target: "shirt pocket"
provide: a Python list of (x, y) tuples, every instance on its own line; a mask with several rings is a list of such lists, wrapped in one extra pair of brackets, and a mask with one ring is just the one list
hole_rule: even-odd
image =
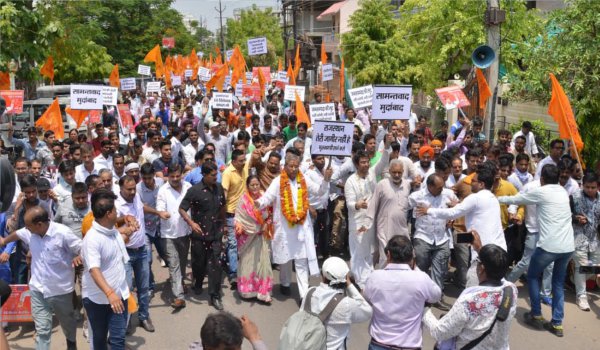
[(62, 252), (62, 247), (60, 244), (56, 243), (52, 243), (48, 245), (47, 245), (44, 250), (44, 259), (47, 264), (52, 265), (59, 264), (59, 263), (63, 262), (64, 258)]

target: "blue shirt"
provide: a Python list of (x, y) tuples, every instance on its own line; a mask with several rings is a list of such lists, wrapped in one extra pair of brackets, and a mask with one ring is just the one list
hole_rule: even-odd
[(163, 110), (162, 112), (160, 109), (156, 115), (156, 117), (160, 117), (162, 121), (162, 125), (167, 126), (168, 126), (169, 121), (170, 111), (167, 109)]
[(40, 150), (46, 146), (45, 142), (41, 141), (38, 141), (35, 147), (32, 146), (28, 138), (18, 139), (12, 138), (11, 143), (23, 149), (26, 158), (30, 161), (36, 158)]
[[(190, 171), (186, 176), (184, 180), (188, 182), (192, 185), (195, 185), (201, 181), (203, 177), (202, 172), (202, 168), (203, 167), (199, 166)], [(222, 178), (221, 171), (217, 171), (217, 182), (221, 184)], [(220, 161), (217, 163), (221, 163)], [(220, 169), (220, 164), (219, 167)]]

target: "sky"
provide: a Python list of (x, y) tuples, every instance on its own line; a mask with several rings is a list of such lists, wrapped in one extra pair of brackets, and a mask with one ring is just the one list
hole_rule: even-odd
[[(205, 21), (208, 29), (214, 32), (219, 26), (219, 14), (217, 10), (219, 6), (219, 0), (175, 0), (172, 6), (184, 15), (190, 15), (196, 19)], [(233, 17), (233, 10), (237, 8), (247, 8), (255, 4), (259, 7), (272, 7), (277, 8), (278, 4), (278, 0), (222, 0), (222, 7), (226, 9), (223, 14), (223, 25), (225, 25), (226, 19)]]

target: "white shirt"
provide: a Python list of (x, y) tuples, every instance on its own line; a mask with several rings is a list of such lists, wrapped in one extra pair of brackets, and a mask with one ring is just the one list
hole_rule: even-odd
[[(429, 244), (438, 245), (446, 243), (449, 238), (446, 232), (446, 220), (434, 218), (428, 215), (417, 217), (415, 211), (412, 216), (416, 217), (415, 226), (416, 230), (414, 236)], [(408, 199), (410, 208), (413, 209), (419, 206), (426, 206), (432, 208), (448, 208), (447, 204), (458, 199), (452, 190), (444, 188), (439, 196), (433, 196), (427, 187), (426, 187), (411, 194)]]
[(53, 189), (57, 197), (57, 203), (60, 205), (64, 204), (66, 200), (71, 198), (72, 188), (72, 186), (68, 184), (62, 179), (60, 179), (58, 185), (56, 185)]
[(536, 171), (534, 178), (535, 180), (539, 180), (541, 176), (541, 172), (543, 167), (548, 164), (557, 165), (557, 163), (549, 156), (547, 156), (539, 162), (537, 166)]
[(458, 179), (458, 181), (453, 174), (450, 174), (450, 175), (446, 181), (445, 185), (447, 189), (448, 188), (451, 188), (461, 181), (463, 179), (467, 176), (466, 175), (461, 173)]
[(75, 181), (78, 182), (85, 182), (88, 176), (93, 175), (98, 175), (99, 170), (96, 166), (96, 164), (94, 161), (94, 166), (91, 172), (87, 171), (84, 164), (81, 164), (75, 167)]
[(514, 134), (511, 141), (511, 149), (515, 149), (515, 141), (518, 136), (524, 136), (526, 139), (525, 149), (525, 153), (526, 153), (531, 156), (535, 155), (539, 153), (537, 147), (534, 134), (531, 131), (526, 135), (523, 134), (522, 130), (520, 130)]
[(204, 148), (204, 142), (200, 139), (198, 139), (198, 147), (194, 147), (191, 143), (187, 145), (183, 148), (183, 151), (185, 159), (186, 164), (192, 167), (196, 166), (195, 165), (195, 156), (197, 152)]
[(42, 237), (36, 234), (32, 234), (28, 229), (23, 228), (16, 231), (17, 237), (28, 245), (32, 256), (31, 269), (31, 278), (29, 281), (29, 285), (32, 290), (42, 293), (45, 298), (71, 293), (74, 289), (74, 269), (72, 266), (72, 259), (80, 253), (82, 242), (67, 226), (58, 223), (50, 222), (46, 234)]
[(149, 147), (144, 149), (142, 153), (142, 157), (146, 159), (146, 162), (152, 164), (154, 160), (159, 159), (157, 158), (161, 157), (161, 152), (157, 150), (156, 151), (153, 147)]
[(125, 264), (129, 261), (129, 257), (126, 251), (123, 239), (116, 229), (110, 230), (103, 227), (94, 221), (91, 228), (84, 237), (81, 251), (84, 262), (84, 271), (82, 279), (82, 298), (88, 298), (93, 302), (97, 304), (109, 304), (107, 296), (104, 293), (96, 284), (89, 271), (93, 268), (98, 268), (102, 274), (107, 283), (121, 299), (125, 299), (129, 298), (129, 290), (126, 277)]
[(129, 241), (126, 246), (133, 249), (143, 247), (146, 243), (143, 205), (139, 193), (136, 193), (132, 203), (128, 203), (121, 195), (120, 193), (117, 193), (117, 198), (115, 201), (115, 206), (119, 217), (126, 215), (130, 215), (136, 218), (139, 225), (139, 230), (133, 233), (129, 237)]
[(185, 181), (182, 181), (182, 185), (181, 192), (178, 192), (167, 182), (159, 188), (157, 196), (156, 210), (169, 212), (170, 218), (165, 220), (161, 218), (160, 225), (161, 237), (172, 239), (189, 235), (191, 232), (189, 225), (182, 219), (179, 213), (179, 206), (186, 193), (191, 186), (191, 184)]
[[(537, 217), (537, 205), (527, 205), (525, 209), (525, 216), (524, 221), (526, 228), (529, 233), (539, 233), (539, 227)], [(518, 192), (522, 193), (526, 193), (532, 190), (541, 186), (540, 181), (538, 180), (533, 180), (522, 187), (522, 189)]]
[[(329, 192), (318, 195), (317, 193), (310, 193), (309, 198), (310, 206), (317, 210), (327, 209), (328, 202), (329, 196)], [(321, 171), (320, 172), (315, 166), (313, 169), (309, 169), (305, 174), (307, 178), (308, 178), (315, 183), (320, 183), (324, 181), (324, 177)], [(325, 169), (326, 164), (323, 169)]]
[(566, 253), (574, 251), (574, 234), (572, 226), (572, 220), (568, 194), (564, 188), (558, 184), (551, 184), (532, 189), (526, 193), (520, 193), (515, 196), (502, 196), (497, 199), (504, 204), (517, 204), (536, 205), (540, 236), (537, 246), (548, 252), (555, 253)]
[(103, 169), (106, 168), (112, 170), (113, 170), (113, 165), (112, 156), (109, 155), (107, 159), (101, 154), (100, 154), (94, 158), (94, 166), (98, 171)]
[[(506, 251), (507, 248), (501, 221), (500, 208), (498, 200), (493, 193), (486, 189), (468, 195), (461, 203), (452, 208), (444, 209), (432, 208), (428, 210), (428, 214), (435, 218), (450, 220), (465, 216), (465, 225), (467, 230), (475, 229), (480, 236), (482, 245), (493, 244), (497, 245)], [(476, 252), (473, 249), (471, 262), (477, 258)]]
[(532, 181), (533, 181), (533, 177), (531, 174), (527, 173), (527, 179), (525, 183), (522, 182), (519, 178), (516, 172), (514, 172), (508, 176), (507, 181), (514, 185), (516, 189), (520, 192), (526, 184), (527, 184)]

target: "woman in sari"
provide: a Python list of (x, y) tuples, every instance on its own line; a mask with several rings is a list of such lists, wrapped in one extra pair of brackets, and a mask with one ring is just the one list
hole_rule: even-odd
[(246, 182), (246, 191), (241, 198), (235, 213), (235, 229), (237, 240), (239, 261), (238, 268), (238, 281), (237, 286), (238, 292), (242, 298), (255, 298), (267, 304), (271, 302), (271, 294), (273, 283), (273, 274), (270, 260), (268, 240), (272, 239), (272, 209), (257, 210), (254, 206), (254, 201), (262, 196), (260, 188), (260, 183), (256, 175), (250, 175)]

